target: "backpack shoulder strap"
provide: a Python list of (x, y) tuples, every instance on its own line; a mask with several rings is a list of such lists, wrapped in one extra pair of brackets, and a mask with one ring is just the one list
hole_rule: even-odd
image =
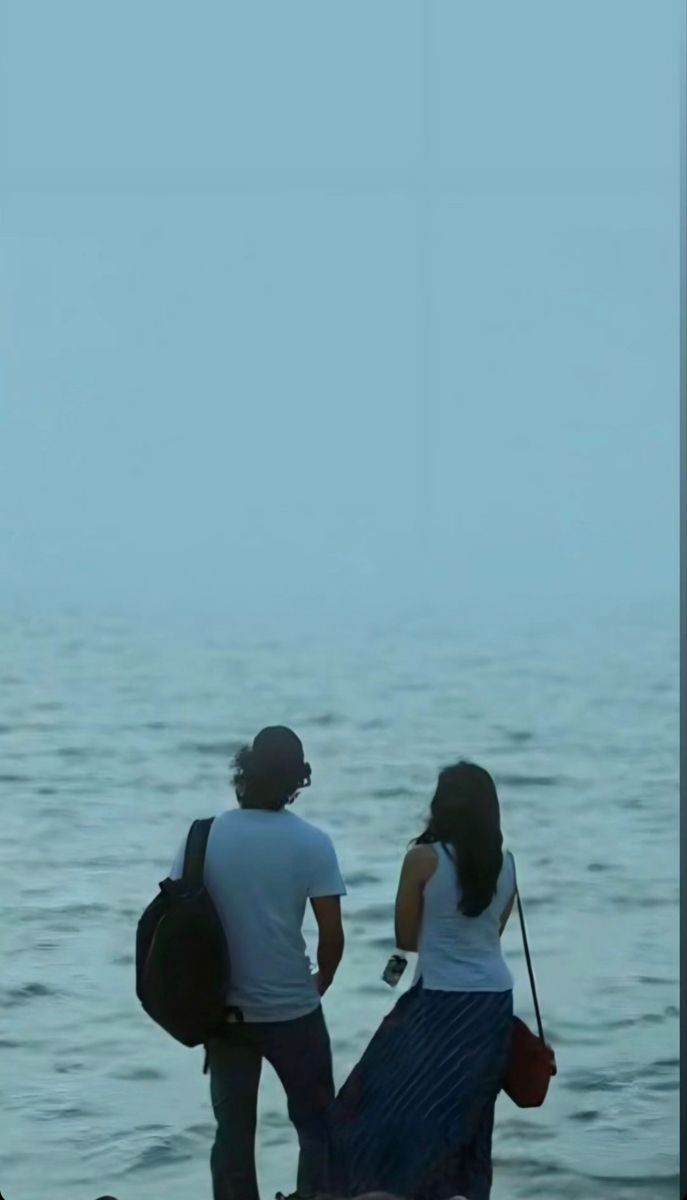
[(196, 890), (203, 886), (205, 859), (207, 846), (210, 830), (214, 822), (214, 818), (196, 820), (191, 827), (187, 840), (183, 870), (183, 880), (185, 885), (192, 890)]

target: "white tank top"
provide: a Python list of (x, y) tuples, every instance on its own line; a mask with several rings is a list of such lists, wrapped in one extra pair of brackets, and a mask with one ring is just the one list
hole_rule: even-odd
[(423, 915), (419, 941), (416, 980), (422, 978), (424, 989), (442, 991), (507, 991), (513, 989), (513, 978), (503, 956), (499, 931), (501, 918), (515, 892), (515, 869), (512, 855), (504, 850), (503, 863), (494, 897), (488, 907), (476, 917), (468, 917), (459, 911), (460, 889), (454, 860), (450, 852), (441, 844), (434, 845), (438, 861), (437, 870), (425, 886)]

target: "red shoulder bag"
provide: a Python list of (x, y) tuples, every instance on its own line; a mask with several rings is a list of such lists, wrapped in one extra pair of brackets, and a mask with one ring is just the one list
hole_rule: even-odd
[(533, 1034), (525, 1023), (519, 1017), (514, 1017), (513, 1021), (510, 1057), (504, 1076), (502, 1086), (507, 1095), (520, 1108), (541, 1107), (546, 1097), (551, 1079), (558, 1072), (554, 1052), (545, 1040), (521, 901), (516, 881), (515, 892), (526, 960), (532, 992), (538, 1031), (538, 1035)]

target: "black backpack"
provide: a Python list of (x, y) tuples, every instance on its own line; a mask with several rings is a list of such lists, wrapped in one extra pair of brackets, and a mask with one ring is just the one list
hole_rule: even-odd
[(230, 973), (228, 952), (224, 930), (212, 901), (204, 885), (204, 865), (209, 832), (213, 823), (211, 819), (194, 822), (188, 835), (182, 879), (177, 882), (167, 878), (160, 885), (160, 892), (144, 912), (138, 924), (136, 940), (136, 991), (143, 1008), (154, 1021), (185, 1046), (197, 1047), (222, 1031), (227, 1019), (227, 989)]

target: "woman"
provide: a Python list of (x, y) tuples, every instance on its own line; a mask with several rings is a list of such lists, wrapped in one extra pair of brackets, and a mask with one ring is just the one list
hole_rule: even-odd
[(479, 766), (462, 762), (441, 771), (427, 828), (406, 856), (401, 873), (395, 912), (396, 942), (401, 951), (419, 953), (415, 984), (385, 1020), (335, 1102), (332, 1117), (331, 1193), (342, 1197), (380, 1190), (419, 1200), (444, 1200), (462, 1193), (469, 1200), (489, 1200), (492, 1179), (491, 1146), (495, 1102), (509, 1054), (512, 1022), (512, 977), (502, 955), (500, 940), (516, 895), (513, 857), (503, 851), (498, 796), (491, 776)]

